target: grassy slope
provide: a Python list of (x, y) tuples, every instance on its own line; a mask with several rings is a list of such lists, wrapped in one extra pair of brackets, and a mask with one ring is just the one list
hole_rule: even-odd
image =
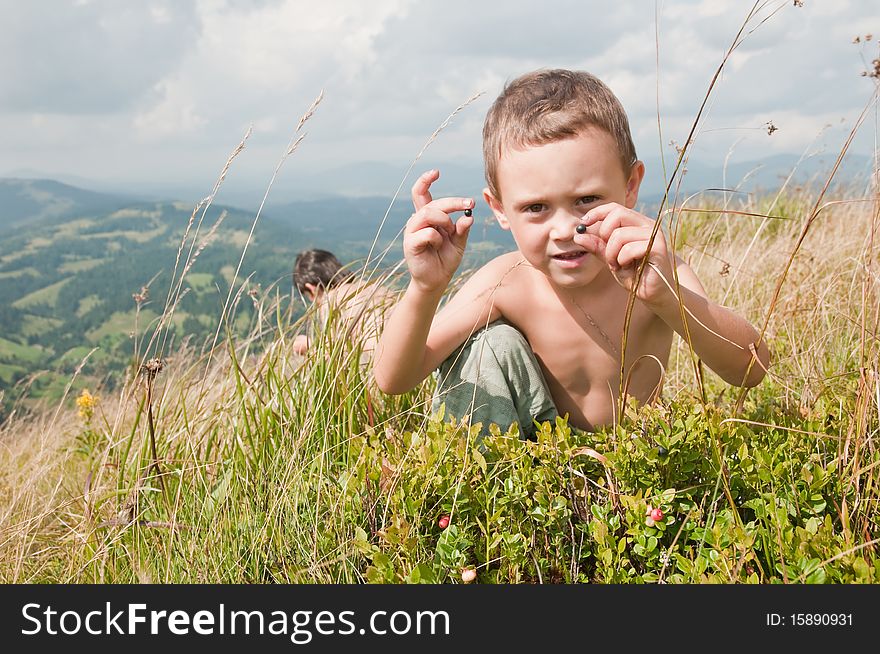
[[(676, 338), (660, 405), (628, 411), (619, 428), (581, 437), (549, 424), (537, 444), (498, 437), (483, 451), (473, 448), (466, 430), (424, 417), (431, 381), (406, 396), (384, 397), (369, 386), (345, 338), (322, 339), (308, 362), (291, 353), (292, 334), (302, 325), (287, 325), (264, 297), (249, 339), (229, 341), (209, 358), (196, 343), (174, 352), (158, 376), (125, 383), (114, 395), (102, 393), (92, 414), (78, 417), (69, 400), (32, 417), (11, 419), (3, 428), (0, 455), (0, 579), (6, 581), (119, 582), (459, 581), (462, 568), (475, 567), (482, 582), (554, 581), (639, 582), (880, 582), (877, 546), (878, 455), (878, 257), (876, 204), (833, 205), (813, 226), (771, 311), (773, 293), (813, 200), (806, 191), (776, 200), (765, 198), (739, 210), (783, 216), (781, 221), (712, 212), (682, 214), (678, 252), (690, 261), (712, 296), (761, 326), (769, 313), (767, 336), (775, 355), (770, 373), (736, 413), (738, 394), (706, 370), (702, 405), (685, 343)], [(646, 524), (647, 505), (663, 507), (663, 524)], [(435, 521), (441, 512), (453, 515), (452, 527), (440, 533)], [(605, 457), (584, 456), (586, 446)]]

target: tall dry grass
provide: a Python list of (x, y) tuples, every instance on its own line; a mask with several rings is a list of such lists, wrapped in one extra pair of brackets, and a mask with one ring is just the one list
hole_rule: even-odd
[[(758, 198), (744, 197), (725, 207), (716, 202), (680, 215), (678, 252), (696, 271), (711, 298), (737, 311), (755, 325), (761, 325), (769, 314), (766, 338), (774, 347), (774, 359), (768, 377), (777, 386), (780, 401), (787, 407), (811, 412), (817, 399), (826, 392), (847, 388), (863, 369), (876, 370), (878, 337), (878, 229), (880, 225), (880, 205), (873, 191), (854, 188), (841, 189), (830, 199), (792, 259), (792, 251), (819, 190), (814, 187), (799, 187), (780, 197), (769, 195)], [(693, 374), (682, 363), (686, 349), (684, 341), (677, 341), (669, 367), (668, 386), (683, 389), (693, 382)], [(778, 281), (791, 258), (791, 266), (773, 312), (769, 311)]]
[[(133, 376), (115, 396), (103, 396), (92, 417), (84, 421), (72, 408), (7, 423), (0, 434), (0, 578), (6, 582), (54, 581), (58, 582), (361, 581), (362, 565), (353, 545), (356, 527), (366, 519), (382, 522), (364, 479), (352, 478), (359, 452), (352, 443), (370, 437), (404, 438), (424, 427), (431, 380), (413, 393), (391, 398), (377, 393), (361, 363), (357, 344), (340, 336), (347, 329), (331, 321), (306, 360), (292, 353), (292, 333), (305, 328), (311, 314), (292, 324), (284, 322), (284, 297), (266, 294), (249, 338), (227, 342), (208, 353), (190, 343), (166, 358), (161, 372)], [(870, 542), (867, 515), (878, 499), (877, 434), (880, 388), (877, 366), (878, 279), (877, 203), (865, 196), (833, 202), (815, 223), (794, 261), (766, 335), (775, 357), (766, 380), (751, 392), (743, 414), (736, 413), (736, 392), (705, 374), (709, 400), (732, 418), (759, 424), (801, 418), (807, 426), (831, 413), (844, 427), (836, 439), (817, 438), (817, 446), (834, 453), (840, 470), (862, 489), (860, 504), (849, 507), (853, 544)], [(775, 215), (738, 269), (734, 268), (761, 223), (761, 218), (719, 213), (711, 206), (685, 215), (678, 237), (680, 254), (690, 260), (712, 296), (759, 324), (816, 191), (804, 187), (777, 200), (771, 213), (766, 198), (744, 198), (735, 211)], [(685, 343), (679, 338), (669, 362), (664, 399), (700, 397)]]
[[(258, 299), (257, 318), (247, 338), (235, 339), (228, 330), (247, 286), (232, 284), (212, 343), (185, 345), (169, 353), (166, 326), (185, 289), (185, 276), (207, 242), (196, 238), (216, 189), (195, 210), (175, 261), (175, 278), (160, 323), (140, 339), (139, 363), (114, 395), (103, 395), (93, 414), (81, 418), (68, 403), (42, 415), (11, 418), (0, 431), (0, 582), (361, 582), (365, 560), (355, 544), (361, 525), (383, 528), (374, 481), (356, 477), (363, 439), (387, 438), (403, 442), (425, 426), (431, 381), (409, 394), (391, 398), (377, 393), (360, 362), (360, 348), (332, 318), (306, 361), (292, 353), (292, 338), (313, 316), (290, 322), (289, 298), (269, 293)], [(667, 368), (664, 396), (713, 403), (735, 420), (762, 426), (785, 414), (785, 429), (800, 417), (807, 434), (830, 415), (841, 431), (817, 437), (817, 447), (830, 456), (842, 478), (859, 492), (838, 512), (851, 549), (873, 549), (875, 542), (880, 404), (878, 349), (880, 306), (877, 232), (880, 215), (877, 187), (829, 190), (815, 184), (761, 197), (733, 195), (723, 202), (709, 194), (679, 204), (674, 195), (678, 171), (687, 160), (687, 145), (671, 173), (664, 211), (679, 254), (691, 262), (711, 296), (765, 329), (775, 359), (764, 382), (743, 399), (707, 374), (697, 377), (687, 343), (678, 339)], [(768, 20), (758, 12), (769, 3), (756, 3), (719, 67), (747, 34), (750, 20)], [(318, 99), (304, 115), (278, 166), (297, 149), (302, 127), (315, 110)], [(363, 263), (362, 278), (373, 276), (384, 253)], [(224, 166), (219, 184), (239, 151), (237, 147)], [(702, 107), (687, 142), (697, 133)]]

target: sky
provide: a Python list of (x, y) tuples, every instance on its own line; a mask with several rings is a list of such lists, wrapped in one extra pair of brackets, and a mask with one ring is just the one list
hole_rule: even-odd
[[(265, 188), (286, 151), (299, 120), (321, 91), (323, 99), (301, 131), (306, 135), (296, 152), (285, 160), (274, 185), (282, 188), (326, 171), (341, 194), (358, 187), (359, 168), (376, 161), (402, 179), (432, 134), (457, 107), (477, 92), (482, 95), (459, 111), (422, 154), (413, 175), (430, 167), (456, 165), (481, 172), (480, 132), (486, 111), (506, 82), (537, 67), (586, 69), (604, 80), (627, 108), (639, 156), (650, 161), (684, 142), (715, 72), (753, 5), (750, 0), (502, 0), (158, 0), (142, 1), (96, 0), (0, 0), (4, 28), (0, 53), (0, 176), (46, 176), (79, 180), (85, 185), (184, 187), (209, 191), (236, 145), (253, 129), (224, 183)], [(707, 161), (750, 160), (783, 153), (836, 152), (879, 81), (862, 75), (880, 55), (880, 1), (860, 0), (766, 1), (727, 63), (709, 101), (691, 150), (692, 158)], [(879, 120), (872, 110), (852, 149), (871, 156)], [(396, 184), (391, 182), (376, 195), (391, 195)]]

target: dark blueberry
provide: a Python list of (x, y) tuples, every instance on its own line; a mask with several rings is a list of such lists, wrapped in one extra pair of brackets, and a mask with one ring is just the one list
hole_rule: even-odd
[(587, 229), (586, 225), (582, 224), (578, 224), (576, 227), (576, 232), (579, 234), (585, 234)]
[(464, 210), (464, 215), (469, 217), (473, 215), (473, 210), (469, 208)]
[(664, 457), (668, 454), (668, 450), (664, 447), (659, 445), (658, 450), (658, 454), (660, 457)]

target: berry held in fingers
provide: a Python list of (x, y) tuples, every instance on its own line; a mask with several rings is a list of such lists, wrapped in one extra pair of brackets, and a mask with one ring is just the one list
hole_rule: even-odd
[(587, 230), (587, 228), (585, 224), (578, 224), (576, 227), (576, 232), (579, 234), (585, 234)]
[(464, 210), (464, 215), (468, 217), (471, 217), (473, 214), (473, 210), (470, 208)]

